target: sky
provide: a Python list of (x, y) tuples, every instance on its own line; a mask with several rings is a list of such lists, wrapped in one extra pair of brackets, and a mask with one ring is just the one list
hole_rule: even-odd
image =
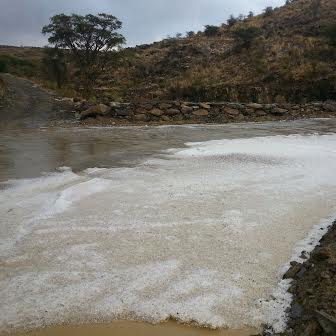
[(276, 7), (284, 4), (285, 0), (0, 0), (0, 44), (12, 45), (41, 46), (47, 45), (47, 38), (41, 34), (41, 27), (48, 23), (50, 16), (60, 13), (96, 14), (102, 12), (111, 14), (119, 18), (123, 23), (123, 28), (121, 32), (127, 39), (127, 45), (131, 46), (160, 40), (166, 37), (192, 30), (196, 31), (201, 30), (206, 24), (218, 25), (226, 21), (230, 14), (246, 14), (250, 11), (260, 13), (265, 7), (270, 6)]

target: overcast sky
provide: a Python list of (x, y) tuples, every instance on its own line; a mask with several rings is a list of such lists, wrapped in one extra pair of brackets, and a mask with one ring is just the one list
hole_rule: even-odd
[(192, 30), (197, 31), (202, 29), (204, 25), (209, 24), (217, 25), (225, 22), (230, 14), (238, 15), (240, 13), (247, 14), (250, 10), (259, 13), (267, 6), (281, 6), (286, 0), (0, 0), (0, 44), (17, 45), (42, 46), (47, 44), (47, 38), (41, 35), (41, 27), (48, 23), (48, 17), (58, 13), (78, 13), (82, 14), (104, 12), (117, 16), (124, 23), (122, 32), (126, 37), (129, 46), (156, 41), (170, 35), (174, 35), (179, 32), (183, 33)]

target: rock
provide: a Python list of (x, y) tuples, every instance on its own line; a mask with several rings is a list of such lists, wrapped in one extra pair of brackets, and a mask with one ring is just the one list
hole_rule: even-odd
[(168, 109), (165, 113), (165, 114), (170, 115), (176, 115), (180, 113), (180, 110), (176, 109)]
[(203, 109), (197, 109), (199, 110), (195, 110), (193, 113), (193, 115), (198, 116), (208, 116), (209, 114), (209, 112), (207, 110)]
[(283, 279), (294, 279), (297, 274), (301, 271), (302, 266), (303, 265), (298, 263), (293, 266), (284, 274)]
[(304, 330), (301, 336), (314, 336), (318, 333), (319, 329), (319, 326), (317, 322), (315, 321), (310, 321)]
[(157, 108), (153, 108), (155, 109), (150, 110), (148, 113), (154, 116), (158, 116), (158, 117), (163, 115), (164, 113), (163, 111)]
[(151, 110), (155, 107), (152, 105), (153, 104), (147, 103), (142, 106), (142, 107), (147, 110)]
[(263, 110), (256, 110), (255, 113), (256, 116), (264, 116), (268, 114)]
[(240, 111), (236, 109), (230, 108), (226, 108), (225, 107), (224, 112), (232, 116), (238, 116), (240, 113)]
[(263, 109), (263, 105), (262, 104), (254, 103), (249, 103), (251, 104), (247, 104), (246, 106), (257, 110), (259, 109)]
[(324, 110), (331, 112), (336, 112), (336, 102), (329, 102), (331, 103), (327, 102), (329, 103), (324, 103), (322, 106)]
[(271, 114), (276, 115), (284, 115), (288, 113), (288, 110), (281, 108), (275, 107), (277, 108), (273, 108), (270, 112)]
[(332, 257), (332, 252), (330, 248), (326, 247), (321, 247), (323, 248), (316, 248), (314, 255), (314, 259), (315, 258), (320, 261), (326, 260)]
[(159, 106), (159, 107), (161, 110), (165, 110), (171, 108), (172, 106), (172, 104), (166, 103), (161, 103)]
[(200, 108), (208, 110), (212, 108), (211, 107), (209, 104), (205, 103), (201, 103), (199, 104)]
[(170, 121), (170, 118), (169, 117), (164, 115), (163, 117), (162, 115), (162, 120), (168, 122)]
[(323, 329), (326, 335), (336, 335), (336, 319), (322, 311), (316, 311), (316, 315), (319, 323)]
[(82, 120), (93, 117), (95, 118), (98, 116), (102, 116), (107, 115), (110, 111), (110, 107), (106, 105), (102, 104), (101, 104), (90, 107), (89, 109), (88, 109), (80, 113), (80, 120)]
[(291, 308), (290, 313), (291, 318), (296, 319), (301, 317), (303, 312), (303, 310), (302, 306), (298, 303), (294, 303)]
[(136, 114), (134, 117), (135, 120), (138, 121), (145, 121), (147, 120), (147, 116), (144, 114)]
[(110, 102), (109, 104), (111, 108), (118, 108), (122, 105), (118, 102)]
[(182, 113), (191, 113), (193, 110), (193, 108), (189, 106), (183, 105), (182, 105), (181, 109)]
[(124, 109), (117, 109), (115, 113), (117, 115), (115, 116), (125, 117), (130, 115), (132, 113), (128, 110)]

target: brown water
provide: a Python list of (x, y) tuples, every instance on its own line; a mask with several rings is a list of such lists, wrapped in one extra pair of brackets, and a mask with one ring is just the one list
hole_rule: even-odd
[(156, 325), (127, 321), (117, 321), (110, 324), (91, 325), (73, 326), (61, 326), (32, 331), (28, 332), (16, 333), (15, 336), (89, 336), (93, 335), (98, 336), (106, 336), (110, 335), (121, 336), (131, 336), (135, 335), (140, 336), (170, 336), (174, 335), (183, 336), (249, 336), (257, 334), (257, 330), (250, 329), (238, 330), (213, 330), (197, 328), (178, 324), (175, 322), (169, 322)]
[(43, 173), (52, 172), (63, 166), (70, 167), (77, 172), (91, 167), (107, 168), (133, 165), (145, 158), (171, 148), (182, 148), (186, 142), (199, 142), (220, 139), (248, 138), (262, 136), (317, 133), (322, 134), (336, 131), (336, 119), (316, 119), (285, 122), (252, 123), (219, 125), (177, 126), (147, 127), (123, 127), (101, 128), (58, 127), (32, 128), (0, 128), (0, 182), (12, 179), (38, 177)]

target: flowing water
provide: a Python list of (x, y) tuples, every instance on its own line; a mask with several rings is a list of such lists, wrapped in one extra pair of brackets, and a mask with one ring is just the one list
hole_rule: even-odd
[(283, 330), (286, 320), (285, 311), (291, 299), (287, 292), (288, 282), (279, 280), (291, 258), (297, 258), (303, 249), (309, 252), (326, 229), (336, 211), (336, 119), (316, 119), (289, 122), (186, 126), (91, 128), (70, 127), (0, 128), (0, 212), (1, 224), (0, 331), (47, 326), (52, 324), (97, 322), (108, 323), (114, 320), (137, 320), (157, 323), (172, 318), (185, 323), (194, 323), (205, 326), (238, 329), (269, 324), (276, 330)]

